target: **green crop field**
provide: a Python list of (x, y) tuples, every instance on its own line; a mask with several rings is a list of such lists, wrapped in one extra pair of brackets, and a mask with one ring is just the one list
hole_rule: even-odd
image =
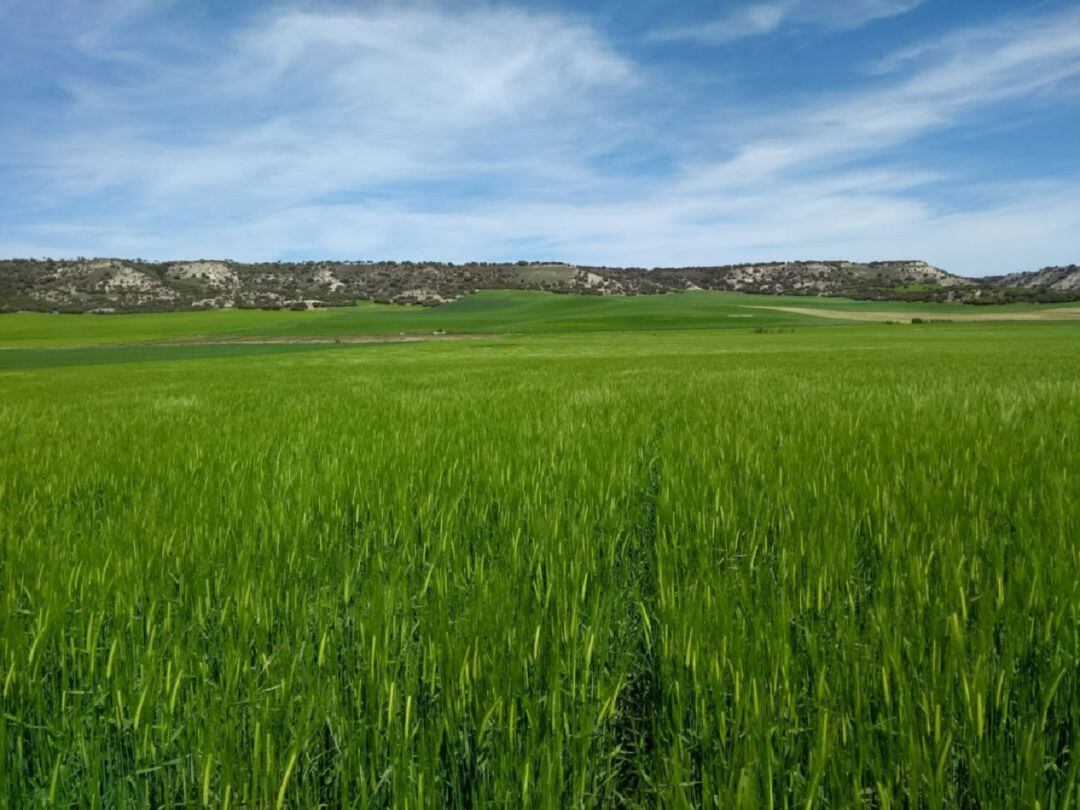
[(6, 314), (0, 317), (0, 347), (89, 346), (159, 341), (235, 340), (245, 338), (279, 339), (342, 338), (369, 335), (429, 335), (436, 330), (454, 334), (510, 334), (772, 327), (822, 323), (820, 318), (775, 307), (807, 308), (823, 312), (876, 312), (938, 320), (986, 315), (1028, 315), (1064, 309), (1080, 317), (1080, 305), (1015, 305), (984, 307), (956, 304), (906, 304), (898, 302), (707, 292), (631, 297), (570, 296), (547, 293), (487, 291), (436, 308), (368, 303), (306, 312), (235, 310), (96, 316), (25, 313)]
[[(2, 315), (0, 326), (0, 807), (215, 807), (1078, 807), (1080, 787), (1080, 322), (857, 324), (748, 307), (747, 297), (717, 294), (621, 299), (490, 293), (431, 310), (369, 306), (313, 312), (231, 312), (118, 316)], [(349, 336), (440, 331), (483, 337), (414, 343), (334, 344)], [(973, 310), (798, 299), (766, 303), (933, 314)], [(152, 345), (154, 341), (244, 337), (326, 337), (326, 343)]]

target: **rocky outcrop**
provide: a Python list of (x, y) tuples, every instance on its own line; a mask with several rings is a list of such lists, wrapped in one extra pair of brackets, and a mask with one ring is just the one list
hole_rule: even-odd
[(984, 281), (998, 287), (1014, 289), (1048, 291), (1064, 293), (1080, 293), (1080, 266), (1076, 265), (1045, 267), (1038, 270), (989, 278)]

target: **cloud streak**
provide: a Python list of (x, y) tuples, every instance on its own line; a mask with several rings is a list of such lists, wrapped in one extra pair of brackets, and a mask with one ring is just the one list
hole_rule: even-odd
[(657, 41), (688, 41), (714, 45), (721, 45), (747, 38), (760, 36), (791, 28), (798, 29), (847, 30), (858, 28), (876, 20), (904, 14), (922, 4), (926, 0), (831, 0), (825, 3), (818, 0), (772, 0), (735, 7), (722, 16), (704, 24), (657, 29), (650, 37)]

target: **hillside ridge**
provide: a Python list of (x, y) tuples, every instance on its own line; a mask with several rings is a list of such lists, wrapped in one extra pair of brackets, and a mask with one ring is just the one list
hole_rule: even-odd
[(864, 299), (982, 303), (1025, 301), (1055, 302), (1080, 299), (1080, 267), (1073, 265), (981, 279), (963, 278), (920, 260), (857, 262), (837, 260), (748, 263), (698, 267), (624, 268), (577, 265), (558, 262), (474, 263), (337, 261), (247, 263), (209, 259), (157, 262), (109, 258), (69, 260), (31, 259), (0, 260), (0, 310), (110, 313), (234, 308), (295, 309), (348, 305), (361, 300), (434, 306), (480, 290), (501, 289), (596, 295), (650, 295), (700, 290), (731, 291), (775, 295), (840, 296)]

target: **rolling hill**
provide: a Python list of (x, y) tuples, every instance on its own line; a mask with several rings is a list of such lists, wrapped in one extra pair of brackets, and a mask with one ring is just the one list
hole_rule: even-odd
[(306, 309), (345, 305), (361, 301), (439, 305), (481, 290), (529, 290), (600, 296), (636, 296), (700, 290), (884, 300), (1001, 303), (1016, 301), (1049, 302), (1080, 299), (1080, 270), (1074, 266), (979, 280), (960, 277), (921, 261), (908, 260), (861, 263), (846, 261), (804, 261), (654, 269), (594, 267), (557, 263), (310, 262), (249, 264), (215, 260), (160, 262), (106, 258), (69, 260), (19, 259), (0, 261), (0, 311), (137, 312), (243, 308), (254, 309)]

